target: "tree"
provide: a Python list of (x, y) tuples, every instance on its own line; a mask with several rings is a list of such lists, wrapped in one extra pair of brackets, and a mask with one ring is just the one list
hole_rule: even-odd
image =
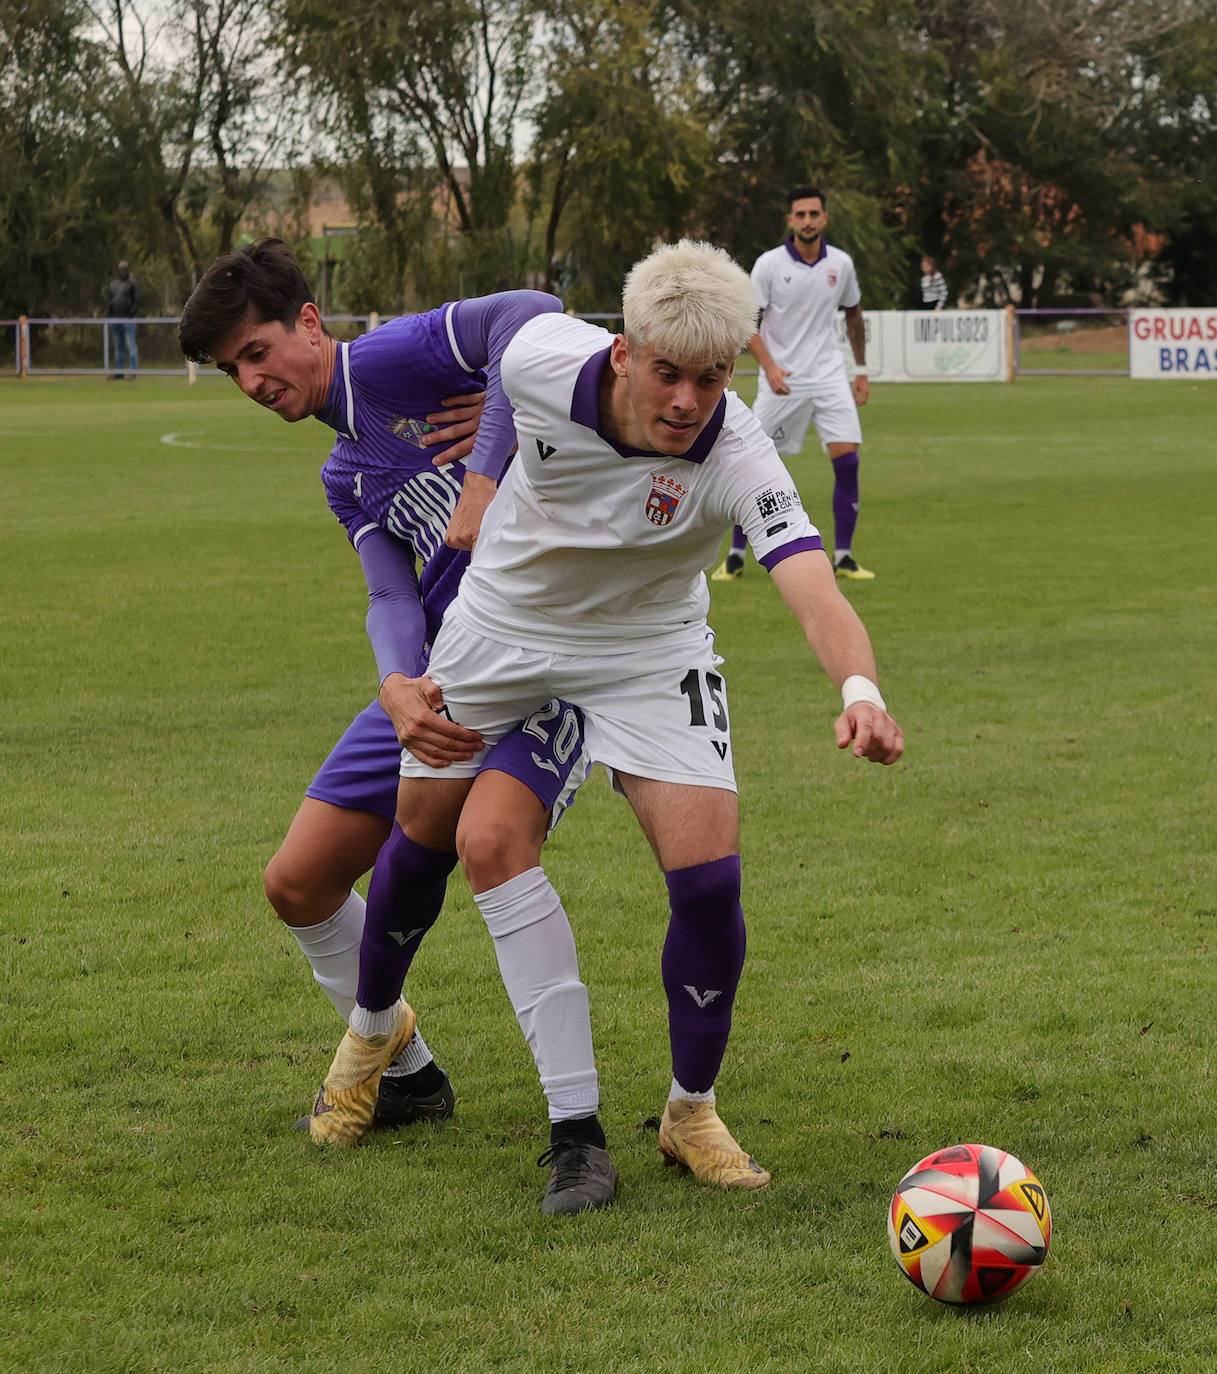
[(1119, 133), (1136, 157), (1139, 175), (1130, 189), (1130, 215), (1164, 240), (1158, 253), (1142, 265), (1170, 304), (1199, 306), (1217, 303), (1217, 3), (1211, 0), (1192, 6), (1189, 18), (1160, 43), (1143, 43), (1133, 50), (1136, 67), (1135, 97), (1120, 123)]
[(900, 190), (900, 212), (920, 247), (946, 263), (957, 290), (988, 303), (1046, 304), (1079, 296), (1118, 298), (1132, 281), (1129, 200), (1139, 178), (1135, 153), (1120, 128), (1137, 102), (1137, 50), (1156, 47), (1184, 22), (1192, 0), (949, 0), (919, 0), (921, 38), (932, 64), (913, 128), (919, 147), (917, 176)]
[(72, 0), (0, 0), (0, 163), (6, 171), (0, 182), (0, 316), (62, 314), (97, 305), (105, 258), (99, 250), (112, 228), (107, 190), (116, 180), (91, 113), (91, 74), (97, 67), (97, 52), (86, 31), (88, 13)]
[[(515, 0), (426, 0), (402, 8), (373, 0), (280, 0), (276, 37), (292, 72), (313, 99), (353, 175), (345, 181), (354, 200), (380, 230), (377, 240), (392, 257), (394, 239), (404, 232), (415, 250), (408, 258), (399, 251), (388, 267), (405, 269), (426, 295), (434, 290), (438, 267), (457, 276), (467, 292), (512, 284), (523, 269), (524, 254), (512, 236), (511, 213), (516, 199), (515, 130), (532, 72), (533, 11)], [(450, 223), (456, 239), (444, 232)]]
[(795, 185), (818, 184), (827, 192), (833, 219), (829, 233), (857, 257), (868, 303), (893, 304), (903, 285), (905, 249), (899, 224), (889, 214), (890, 187), (911, 176), (913, 144), (909, 132), (915, 109), (916, 76), (924, 60), (906, 0), (830, 0), (812, 7), (789, 0), (774, 0), (761, 11), (749, 0), (667, 0), (661, 22), (699, 84), (704, 121), (716, 148), (716, 162), (699, 214), (713, 237), (747, 264), (783, 232), (785, 193)]
[(172, 0), (166, 9), (151, 0), (86, 0), (98, 30), (106, 67), (94, 90), (93, 116), (103, 124), (126, 177), (127, 233), (147, 256), (162, 259), (169, 269), (165, 292), (183, 301), (206, 262), (231, 247), (236, 226), (261, 186), (263, 166), (284, 153), (291, 103), (273, 89), (272, 70), (265, 51), (266, 23), (261, 0)]
[(178, 31), (187, 48), (189, 69), (197, 75), (204, 94), (200, 111), (199, 145), (203, 166), (195, 165), (211, 192), (206, 201), (206, 213), (216, 232), (210, 249), (218, 254), (232, 250), (236, 226), (264, 186), (267, 166), (297, 150), (291, 134), (300, 126), (301, 111), (286, 85), (275, 80), (272, 55), (267, 47), (268, 23), (263, 0), (178, 0), (173, 12)]
[(697, 225), (706, 182), (713, 174), (714, 150), (700, 113), (696, 86), (666, 51), (653, 0), (557, 0), (546, 19), (547, 93), (538, 110), (530, 173), (534, 208), (545, 213), (545, 259), (552, 264), (562, 258), (561, 277), (569, 281), (569, 302), (591, 310), (619, 300), (623, 278), (633, 262), (647, 253), (657, 238), (672, 239)]

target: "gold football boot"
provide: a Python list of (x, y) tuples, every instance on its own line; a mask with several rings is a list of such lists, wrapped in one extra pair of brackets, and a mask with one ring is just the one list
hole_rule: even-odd
[(372, 1127), (377, 1105), (380, 1081), (385, 1069), (394, 1061), (414, 1034), (416, 1023), (415, 1013), (404, 1000), (399, 1000), (394, 1028), (386, 1034), (364, 1037), (348, 1029), (342, 1040), (316, 1100), (309, 1123), (310, 1137), (314, 1142), (341, 1146), (356, 1146)]
[(714, 1102), (677, 1099), (666, 1104), (659, 1131), (659, 1145), (667, 1163), (691, 1171), (698, 1180), (725, 1188), (762, 1189), (770, 1183), (772, 1176), (739, 1146), (717, 1114)]

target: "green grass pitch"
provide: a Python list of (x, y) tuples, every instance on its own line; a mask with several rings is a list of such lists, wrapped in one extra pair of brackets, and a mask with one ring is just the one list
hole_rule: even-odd
[[(879, 578), (847, 588), (875, 639), (884, 691), (908, 738), (897, 768), (865, 767), (832, 747), (836, 699), (767, 578), (752, 563), (740, 583), (714, 586), (712, 617), (729, 680), (742, 799), (749, 956), (718, 1096), (724, 1117), (775, 1178), (759, 1198), (708, 1192), (662, 1168), (653, 1127), (670, 1076), (658, 954), (665, 924), (661, 880), (624, 804), (596, 778), (548, 846), (547, 865), (571, 912), (592, 1001), (607, 1127), (623, 1187), (612, 1212), (558, 1221), (541, 1218), (543, 1103), (476, 911), (459, 876), (407, 989), (460, 1097), (455, 1120), (325, 1156), (287, 1126), (315, 1092), (340, 1028), (261, 896), (260, 875), (316, 765), (374, 686), (360, 571), (316, 481), (327, 434), (312, 422), (288, 428), (213, 379), (196, 387), (144, 378), (135, 385), (41, 380), (0, 383), (0, 832), (3, 836), (0, 1016), (0, 1370), (75, 1371), (598, 1371), (1201, 1372), (1217, 1361), (1217, 1159), (1214, 655), (1217, 388), (1063, 377), (989, 386), (877, 386), (866, 409), (858, 556)], [(966, 1139), (1013, 1150), (1046, 1184), (1056, 1225), (1046, 1271), (1004, 1306), (969, 1313), (934, 1305), (902, 1279), (886, 1247), (885, 1210), (896, 1180), (929, 1150)], [(814, 520), (829, 528), (829, 465), (811, 445), (791, 464)]]

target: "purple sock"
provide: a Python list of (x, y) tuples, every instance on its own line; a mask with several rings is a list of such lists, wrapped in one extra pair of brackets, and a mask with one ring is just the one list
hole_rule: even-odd
[(660, 964), (669, 1006), (669, 1024), (674, 1076), (680, 1085), (691, 1092), (707, 1092), (713, 1085), (725, 1052), (731, 1025), (733, 1004), (744, 961), (746, 938), (740, 898), (741, 865), (739, 856), (732, 855), (719, 860), (665, 872), (672, 914)]
[(747, 548), (747, 539), (742, 526), (735, 525), (732, 531), (730, 552), (743, 555)]
[(434, 852), (411, 841), (396, 823), (377, 857), (369, 887), (364, 928), (360, 949), (360, 969), (357, 993), (358, 1005), (374, 1012), (391, 1007), (400, 997), (405, 976), (422, 937), (438, 917), (444, 899), (447, 877), (458, 859), (455, 852)]
[(835, 550), (841, 552), (850, 550), (858, 517), (859, 503), (859, 487), (858, 472), (860, 460), (857, 451), (850, 451), (831, 459), (835, 477), (832, 504), (835, 539)]

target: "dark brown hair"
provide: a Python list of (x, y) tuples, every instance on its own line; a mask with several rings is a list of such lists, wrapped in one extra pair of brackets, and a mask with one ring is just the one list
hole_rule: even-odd
[(198, 363), (213, 361), (211, 349), (218, 341), (252, 315), (256, 324), (277, 321), (293, 332), (302, 306), (316, 300), (295, 256), (283, 241), (269, 236), (218, 258), (205, 272), (183, 308), (177, 337), (184, 356)]
[(788, 192), (787, 197), (788, 209), (792, 208), (794, 203), (798, 200), (809, 198), (819, 198), (823, 208), (827, 209), (827, 197), (820, 187), (812, 185), (807, 185), (794, 188)]

